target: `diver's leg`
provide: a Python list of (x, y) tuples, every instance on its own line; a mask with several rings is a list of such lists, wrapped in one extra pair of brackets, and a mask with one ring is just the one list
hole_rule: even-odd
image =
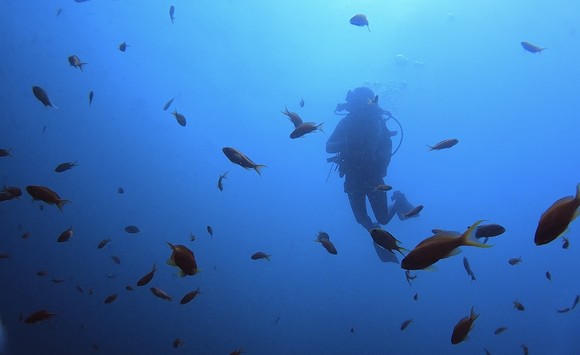
[(389, 211), (386, 192), (382, 191), (372, 191), (367, 193), (373, 212), (378, 222), (383, 225), (388, 224), (394, 215), (395, 212), (389, 213)]
[(403, 215), (410, 211), (414, 208), (412, 204), (407, 200), (405, 194), (399, 191), (395, 191), (392, 196), (391, 199), (395, 201), (391, 209), (391, 214), (397, 214), (399, 219), (402, 221), (408, 219)]
[(360, 224), (366, 229), (369, 230), (375, 227), (371, 219), (368, 215), (366, 205), (366, 195), (362, 192), (352, 191), (348, 192), (348, 196), (350, 205), (356, 220)]

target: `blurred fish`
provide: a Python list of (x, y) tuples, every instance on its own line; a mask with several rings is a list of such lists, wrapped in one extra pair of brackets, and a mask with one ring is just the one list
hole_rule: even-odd
[(400, 329), (402, 331), (406, 329), (412, 321), (412, 319), (407, 319), (409, 320), (406, 320), (401, 324)]
[(125, 232), (132, 234), (135, 234), (140, 232), (140, 230), (137, 226), (131, 225), (129, 225), (124, 228)]
[(120, 257), (113, 255), (111, 257), (112, 261), (116, 264), (121, 264), (121, 260)]
[(305, 103), (303, 98), (302, 97), (299, 103), (299, 107), (303, 108)]
[(563, 241), (562, 248), (564, 249), (568, 249), (570, 244), (569, 241), (569, 239), (565, 237), (563, 237)]
[(291, 139), (295, 139), (303, 136), (307, 134), (318, 130), (324, 132), (321, 126), (325, 123), (321, 123), (317, 125), (313, 122), (306, 122), (301, 124), (297, 127), (291, 132), (290, 137)]
[(507, 327), (501, 326), (503, 327), (498, 327), (494, 332), (495, 336), (496, 335), (500, 334), (507, 330)]
[(106, 238), (106, 239), (101, 240), (98, 244), (97, 248), (100, 249), (104, 248), (110, 241), (111, 243), (111, 239), (110, 238)]
[(384, 184), (380, 184), (380, 185), (375, 186), (374, 191), (382, 191), (386, 192), (391, 190), (392, 188), (392, 186)]
[(528, 345), (522, 344), (521, 347), (523, 351), (523, 353), (524, 355), (528, 355), (529, 350), (527, 346)]
[(78, 166), (77, 161), (73, 161), (75, 162), (65, 162), (58, 165), (54, 170), (55, 172), (60, 173), (64, 172), (73, 168), (74, 167)]
[(81, 293), (81, 296), (84, 292), (83, 288), (79, 285), (77, 285), (79, 284), (75, 285), (76, 289)]
[(68, 203), (70, 203), (70, 201), (62, 199), (60, 197), (58, 194), (47, 187), (30, 185), (26, 187), (26, 190), (31, 197), (35, 200), (39, 200), (44, 202), (50, 205), (55, 205), (62, 211), (63, 206)]
[(230, 355), (239, 355), (243, 353), (242, 349), (240, 348), (236, 350), (235, 350), (230, 353)]
[(81, 62), (77, 55), (72, 55), (68, 57), (68, 61), (70, 65), (76, 68), (79, 68), (82, 72), (83, 70), (82, 66), (87, 64), (88, 63)]
[(105, 298), (104, 302), (105, 304), (109, 304), (113, 302), (117, 299), (118, 295), (116, 294), (112, 294)]
[(5, 185), (3, 189), (0, 192), (0, 201), (6, 201), (15, 199), (19, 198), (22, 194), (22, 192), (20, 188), (16, 187), (9, 187)]
[(509, 264), (513, 266), (514, 265), (516, 265), (522, 262), (522, 258), (520, 257), (516, 258), (510, 258), (508, 261)]
[(62, 232), (57, 239), (57, 242), (66, 242), (71, 238), (73, 234), (73, 230), (72, 227)]
[(227, 178), (226, 177), (226, 176), (229, 171), (226, 171), (226, 172), (220, 175), (217, 184), (217, 186), (220, 191), (223, 191), (223, 184), (222, 180)]
[(24, 321), (27, 324), (33, 324), (50, 319), (57, 315), (56, 313), (53, 313), (46, 310), (39, 310), (26, 317)]
[(287, 116), (294, 126), (296, 128), (303, 124), (303, 120), (301, 118), (297, 113), (289, 111), (287, 108), (286, 106), (284, 111), (281, 111), (283, 114)]
[(172, 254), (167, 262), (169, 265), (176, 266), (181, 270), (180, 274), (182, 277), (187, 276), (192, 276), (196, 274), (198, 270), (196, 261), (193, 252), (184, 245), (174, 245), (168, 242), (167, 243), (172, 250)]
[(413, 297), (414, 301), (417, 301), (419, 296), (418, 293), (415, 293)]
[(548, 271), (546, 271), (545, 275), (548, 280), (551, 281), (551, 273)]
[(152, 270), (142, 277), (137, 281), (137, 286), (143, 286), (149, 283), (153, 278), (156, 271), (157, 271), (156, 264), (153, 264)]
[(201, 294), (200, 288), (198, 287), (197, 289), (188, 293), (180, 300), (180, 304), (182, 304), (183, 305), (188, 303), (194, 299), (197, 295)]
[(419, 205), (407, 212), (402, 214), (402, 215), (405, 219), (413, 217), (418, 216), (424, 207), (423, 205)]
[(151, 287), (150, 289), (151, 291), (155, 296), (168, 301), (172, 301), (172, 297), (170, 296), (165, 292), (160, 289), (155, 287)]
[(465, 257), (464, 256), (463, 261), (464, 267), (466, 271), (471, 278), (472, 281), (476, 281), (476, 278), (473, 272), (470, 267), (470, 265), (467, 258)]
[(261, 176), (260, 170), (266, 166), (262, 164), (256, 164), (250, 159), (242, 153), (234, 148), (230, 147), (225, 147), (221, 149), (223, 152), (230, 161), (241, 166), (246, 169), (253, 169)]
[(64, 282), (66, 280), (58, 278), (53, 278), (52, 280), (51, 278), (51, 282), (55, 284), (60, 284)]
[(571, 308), (572, 309), (573, 309), (577, 306), (580, 301), (580, 295), (577, 295), (575, 298), (575, 299)]
[(373, 240), (376, 244), (392, 253), (394, 255), (393, 251), (397, 251), (404, 257), (403, 251), (408, 251), (408, 250), (399, 246), (400, 241), (395, 238), (392, 234), (387, 231), (380, 228), (374, 228), (369, 231)]
[(470, 315), (461, 319), (454, 327), (451, 339), (451, 344), (457, 344), (465, 340), (468, 334), (473, 327), (474, 322), (478, 317), (480, 315), (475, 313), (473, 307), (471, 309)]
[(29, 232), (24, 232), (21, 237), (23, 238), (21, 239), (28, 239), (31, 235), (31, 233)]
[(471, 235), (476, 228), (482, 221), (477, 221), (465, 232), (461, 236), (449, 235), (445, 233), (441, 233), (427, 239), (418, 244), (415, 248), (408, 253), (401, 263), (401, 268), (408, 270), (417, 270), (427, 268), (443, 258), (449, 257), (458, 252), (457, 248), (461, 246), (471, 246), (485, 248), (489, 248), (490, 246), (473, 241), (469, 239)]
[(447, 139), (438, 143), (433, 146), (428, 146), (430, 149), (430, 151), (437, 150), (447, 149), (452, 147), (456, 145), (459, 141), (456, 139)]
[(175, 98), (176, 97), (172, 97), (164, 106), (163, 109), (165, 111), (170, 107), (173, 102)]
[(548, 48), (542, 48), (528, 42), (524, 41), (520, 43), (523, 48), (527, 51), (533, 53), (539, 53)]
[(557, 309), (557, 313), (566, 313), (570, 311), (571, 309), (567, 307), (562, 309)]
[(125, 41), (124, 41), (118, 46), (120, 47), (118, 47), (120, 51), (125, 52), (127, 47), (130, 45), (127, 45)]
[(365, 14), (355, 14), (350, 20), (350, 24), (360, 27), (367, 26), (368, 31), (371, 32), (370, 29), (368, 20)]
[(47, 94), (45, 90), (39, 86), (32, 86), (32, 90), (35, 97), (45, 106), (49, 106), (58, 109), (58, 107), (52, 103)]
[(130, 285), (128, 285), (124, 288), (128, 291), (132, 291), (135, 289)]
[(192, 233), (190, 233), (190, 239), (191, 241), (195, 241), (196, 240), (196, 236)]
[(91, 105), (93, 100), (94, 94), (94, 92), (92, 91), (90, 91), (88, 96), (89, 100), (89, 105)]
[(37, 270), (36, 275), (40, 277), (44, 277), (48, 275), (48, 272), (41, 270), (39, 271), (38, 272)]
[(14, 157), (11, 154), (12, 147), (7, 149), (0, 149), (0, 157)]
[(525, 311), (525, 308), (523, 304), (517, 300), (516, 300), (512, 303), (514, 304), (514, 308), (518, 310), (519, 311)]
[(175, 19), (174, 15), (175, 9), (173, 5), (171, 5), (169, 10), (169, 14), (172, 25), (173, 24)]
[(0, 253), (0, 259), (7, 259), (11, 256), (9, 254), (5, 253)]
[(59, 16), (62, 12), (62, 8), (58, 8), (57, 13), (56, 11), (56, 16)]
[(174, 115), (179, 125), (180, 125), (183, 127), (187, 126), (186, 125), (186, 119), (184, 115), (180, 113), (176, 112), (178, 111), (176, 109), (172, 114)]
[[(181, 347), (184, 343), (184, 340), (180, 339), (181, 338), (176, 338), (172, 343), (173, 348), (177, 348)], [(173, 8), (173, 7), (174, 6), (170, 7)]]
[(484, 243), (487, 243), (488, 238), (498, 236), (504, 233), (506, 229), (502, 226), (498, 224), (489, 224), (485, 225), (479, 225), (475, 233), (475, 237), (478, 239), (485, 238)]
[(124, 190), (122, 187), (120, 187), (117, 189), (117, 193), (120, 194), (124, 194), (125, 191)]
[(314, 241), (322, 244), (322, 245), (330, 254), (337, 255), (337, 250), (334, 245), (330, 240), (328, 234), (324, 232), (319, 232), (317, 235), (317, 239)]
[(213, 229), (209, 224), (206, 228), (208, 233), (209, 233), (210, 237), (213, 237)]
[(486, 348), (484, 348), (484, 350), (486, 354), (487, 355), (492, 355), (490, 351)]
[(406, 270), (405, 273), (406, 280), (409, 284), (411, 287), (411, 281), (417, 278), (417, 275), (411, 275), (411, 274), (409, 270)]
[(265, 259), (269, 261), (271, 260), (269, 258), (271, 255), (260, 251), (255, 253), (251, 256), (252, 261), (253, 260)]
[(565, 232), (570, 224), (580, 213), (580, 182), (577, 186), (576, 197), (567, 196), (560, 199), (553, 204), (542, 214), (537, 227), (534, 239), (535, 245), (544, 245), (554, 240)]

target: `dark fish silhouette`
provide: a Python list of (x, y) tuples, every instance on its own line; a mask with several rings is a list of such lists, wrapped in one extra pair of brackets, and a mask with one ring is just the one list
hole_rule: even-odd
[(175, 9), (173, 5), (171, 5), (169, 11), (169, 12), (170, 19), (173, 25), (175, 18), (174, 16), (175, 10)]
[(174, 97), (170, 99), (164, 106), (163, 110), (166, 111), (171, 105), (175, 98), (176, 97)]
[(355, 14), (350, 20), (350, 24), (360, 27), (367, 26), (368, 31), (371, 32), (370, 29), (368, 20), (365, 14)]
[(59, 109), (58, 108), (58, 107), (52, 103), (47, 94), (45, 90), (39, 86), (33, 86), (32, 89), (34, 95), (44, 106), (48, 106)]
[(542, 48), (528, 42), (524, 41), (522, 43), (521, 41), (521, 46), (527, 51), (533, 53), (539, 53), (548, 48)]
[(94, 94), (93, 91), (90, 91), (89, 94), (89, 105), (93, 104), (92, 103)]

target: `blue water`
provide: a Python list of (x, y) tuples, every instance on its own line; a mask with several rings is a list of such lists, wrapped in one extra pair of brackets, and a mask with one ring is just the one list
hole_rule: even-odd
[[(580, 3), (572, 0), (456, 1), (277, 1), (253, 0), (145, 1), (1, 0), (0, 5), (0, 148), (11, 148), (12, 157), (0, 158), (1, 183), (24, 189), (20, 200), (0, 202), (0, 252), (11, 256), (0, 261), (0, 354), (226, 354), (241, 348), (244, 354), (444, 354), (518, 354), (525, 343), (533, 354), (575, 354), (578, 350), (579, 309), (561, 315), (555, 310), (570, 306), (578, 292), (578, 222), (571, 224), (569, 250), (561, 249), (561, 239), (537, 248), (532, 241), (540, 215), (557, 199), (574, 194), (580, 179), (579, 151), (580, 109)], [(404, 127), (404, 141), (389, 167), (387, 183), (404, 192), (412, 203), (426, 206), (420, 217), (402, 222), (394, 219), (386, 228), (410, 249), (436, 228), (462, 230), (480, 218), (506, 226), (506, 234), (491, 240), (492, 249), (463, 248), (463, 254), (437, 262), (437, 271), (420, 271), (410, 287), (399, 264), (379, 262), (368, 233), (354, 221), (341, 181), (334, 170), (329, 178), (324, 143), (341, 117), (332, 113), (350, 88), (369, 85)], [(171, 252), (166, 242), (187, 245), (195, 254), (201, 272), (181, 279), (177, 269), (166, 264)], [(322, 131), (291, 141), (292, 125), (280, 112), (286, 106), (308, 121), (325, 122)], [(30, 199), (24, 186), (46, 185), (71, 202), (63, 210)], [(468, 339), (457, 346), (449, 343), (453, 326), (473, 308), (480, 314)], [(228, 162), (220, 148), (232, 145), (265, 167), (260, 175)], [(41, 308), (59, 314), (49, 321), (32, 325), (19, 321)], [(313, 239), (319, 230), (328, 232), (339, 253), (331, 256)], [(44, 107), (32, 94), (32, 85), (42, 86), (58, 109)], [(449, 137), (461, 140), (453, 149), (430, 153), (426, 147)], [(348, 22), (357, 12), (367, 14), (371, 32)], [(150, 284), (141, 288), (134, 284), (156, 264), (159, 270)], [(524, 51), (519, 42), (528, 41), (548, 49), (538, 55)], [(154, 297), (148, 288), (155, 286), (175, 297), (171, 303)], [(199, 287), (202, 293), (188, 305), (179, 305), (180, 297)], [(57, 164), (78, 160), (78, 166), (59, 175), (53, 171)], [(462, 257), (467, 256), (478, 281), (472, 282), (463, 268)], [(67, 57), (74, 54), (87, 64), (82, 71), (69, 65)], [(67, 243), (56, 243), (59, 234), (72, 226), (75, 235)], [(187, 117), (187, 127), (180, 127), (170, 112), (176, 109)], [(271, 254), (271, 261), (249, 259), (256, 250)], [(222, 193), (216, 187), (218, 176), (229, 170)], [(126, 225), (138, 225), (140, 234), (126, 234)], [(510, 267), (507, 259), (522, 256), (523, 263)], [(526, 305), (523, 313), (512, 308), (515, 299)], [(96, 248), (104, 237), (113, 239), (105, 249)], [(405, 332), (398, 329), (405, 319), (414, 319)], [(119, 299), (108, 305), (102, 301), (115, 292)], [(175, 5), (175, 24), (169, 18), (169, 5)], [(172, 96), (176, 98), (168, 112), (162, 107)], [(182, 348), (171, 347), (175, 338), (183, 339)], [(117, 49), (123, 40), (129, 45), (124, 53)], [(493, 335), (499, 326), (509, 327), (503, 334)], [(205, 231), (208, 224), (214, 228), (213, 238)], [(95, 100), (87, 104), (91, 89)], [(389, 129), (399, 130), (390, 120)]]

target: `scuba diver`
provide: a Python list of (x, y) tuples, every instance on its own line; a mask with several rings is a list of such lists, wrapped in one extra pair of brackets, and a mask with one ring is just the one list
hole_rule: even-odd
[[(395, 202), (389, 209), (386, 191), (390, 188), (385, 186), (384, 179), (387, 174), (387, 169), (393, 154), (391, 137), (398, 133), (389, 130), (386, 125), (387, 118), (395, 118), (387, 111), (382, 109), (378, 104), (378, 97), (368, 87), (359, 87), (348, 91), (345, 102), (336, 106), (335, 113), (343, 111), (349, 112), (338, 124), (326, 144), (326, 152), (337, 154), (327, 160), (337, 164), (340, 177), (345, 177), (344, 192), (347, 193), (350, 205), (357, 222), (367, 230), (388, 224), (396, 213), (401, 221), (406, 219), (405, 213), (412, 210), (413, 206), (408, 202), (404, 194), (399, 191), (394, 192), (391, 199)], [(367, 197), (377, 222), (373, 222), (367, 211)]]

